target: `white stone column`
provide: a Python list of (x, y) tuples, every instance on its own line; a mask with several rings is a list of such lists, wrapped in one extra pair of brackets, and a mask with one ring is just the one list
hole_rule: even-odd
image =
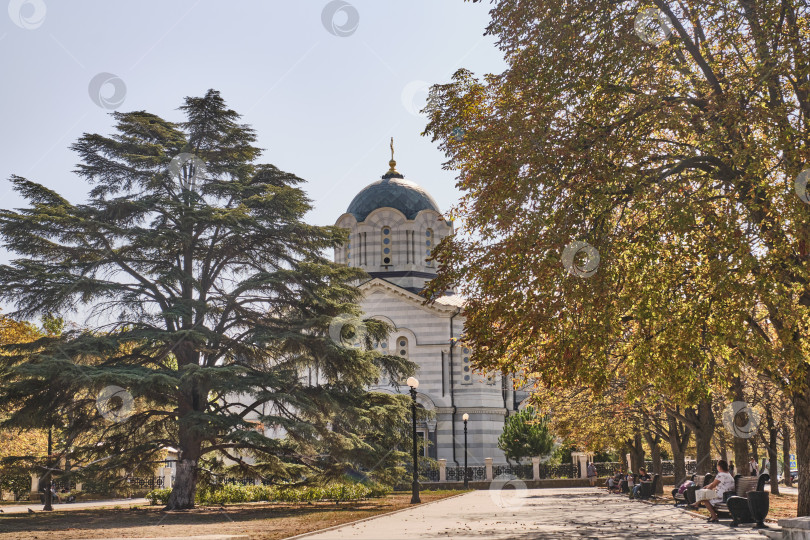
[(493, 481), (493, 458), (489, 457), (487, 457), (486, 459), (485, 457), (486, 479), (488, 481)]
[(173, 469), (170, 467), (164, 467), (163, 469), (164, 489), (172, 489), (172, 473)]
[(446, 480), (446, 470), (447, 460), (443, 458), (438, 460), (439, 464), (439, 481), (441, 482), (445, 482)]
[(540, 457), (532, 457), (533, 477), (534, 480), (539, 480), (540, 478), (539, 466), (540, 464)]
[(36, 474), (31, 474), (31, 490), (29, 494), (29, 501), (39, 501), (39, 492), (38, 494), (39, 486), (39, 476)]

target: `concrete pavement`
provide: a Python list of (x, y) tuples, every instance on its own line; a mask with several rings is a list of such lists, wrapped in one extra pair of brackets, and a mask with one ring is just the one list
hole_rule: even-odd
[(448, 538), (514, 540), (578, 538), (621, 539), (638, 538), (657, 539), (764, 540), (763, 536), (746, 525), (736, 529), (720, 524), (711, 524), (670, 505), (652, 505), (630, 500), (625, 496), (611, 495), (595, 488), (513, 490), (510, 485), (504, 490), (482, 490), (337, 528), (300, 537), (310, 539), (400, 539), (407, 540)]
[[(787, 494), (798, 495), (798, 487), (789, 487), (782, 485), (779, 486), (779, 491), (781, 495)], [(770, 484), (766, 484), (765, 490), (771, 492)]]

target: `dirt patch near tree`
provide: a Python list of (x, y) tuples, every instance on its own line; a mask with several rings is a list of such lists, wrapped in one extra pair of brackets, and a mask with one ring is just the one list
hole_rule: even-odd
[[(21, 538), (45, 540), (87, 538), (175, 536), (181, 538), (190, 536), (220, 534), (248, 535), (251, 539), (262, 540), (280, 539), (404, 508), (410, 507), (411, 493), (395, 493), (384, 498), (340, 504), (323, 502), (290, 504), (284, 503), (258, 503), (197, 508), (189, 511), (165, 512), (159, 507), (146, 506), (129, 509), (94, 509), (47, 513), (0, 515), (0, 540)], [(462, 493), (463, 491), (422, 491), (421, 500), (426, 503)]]

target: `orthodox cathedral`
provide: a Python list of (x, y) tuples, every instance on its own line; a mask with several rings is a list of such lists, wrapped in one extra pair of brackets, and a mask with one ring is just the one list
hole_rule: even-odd
[[(435, 262), (427, 260), (433, 248), (443, 237), (453, 234), (453, 223), (444, 219), (435, 201), (427, 191), (397, 171), (392, 152), (389, 170), (377, 181), (368, 185), (356, 195), (335, 225), (350, 230), (350, 238), (347, 244), (335, 250), (335, 262), (364, 269), (371, 278), (359, 286), (364, 295), (360, 304), (366, 316), (386, 321), (394, 328), (387, 343), (379, 344), (381, 352), (403, 356), (417, 364), (418, 404), (434, 413), (432, 419), (417, 427), (425, 442), (425, 455), (435, 459), (446, 459), (448, 466), (464, 465), (463, 414), (468, 413), (468, 459), (470, 465), (484, 465), (484, 458), (491, 457), (495, 464), (507, 463), (497, 444), (506, 417), (517, 409), (523, 394), (514, 392), (511, 378), (497, 373), (487, 374), (474, 373), (470, 365), (470, 351), (461, 340), (464, 324), (464, 301), (452, 291), (429, 305), (419, 294), (428, 282), (436, 276)], [(374, 390), (408, 394), (408, 386), (382, 380)]]

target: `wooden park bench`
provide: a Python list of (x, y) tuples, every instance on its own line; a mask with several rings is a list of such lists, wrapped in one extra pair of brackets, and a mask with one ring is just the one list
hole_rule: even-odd
[(693, 485), (689, 487), (682, 494), (678, 493), (678, 485), (672, 492), (676, 507), (680, 504), (695, 504), (695, 491), (702, 488), (702, 487), (711, 483), (714, 479), (713, 475), (709, 474), (702, 476), (696, 474), (691, 477)]
[[(675, 506), (682, 504), (686, 504), (686, 492), (680, 493), (679, 492), (680, 485), (676, 485), (672, 491), (672, 496), (674, 500)], [(697, 475), (693, 474), (690, 478), (690, 481), (694, 482)], [(683, 484), (683, 482), (680, 483)]]
[(756, 522), (759, 528), (764, 528), (764, 520), (769, 510), (769, 493), (764, 490), (765, 485), (770, 479), (769, 474), (763, 474), (758, 477), (736, 475), (735, 480), (735, 494), (727, 499), (725, 503), (720, 503), (714, 506), (716, 512), (730, 515), (733, 520), (730, 526), (736, 526), (741, 523), (749, 523)]

